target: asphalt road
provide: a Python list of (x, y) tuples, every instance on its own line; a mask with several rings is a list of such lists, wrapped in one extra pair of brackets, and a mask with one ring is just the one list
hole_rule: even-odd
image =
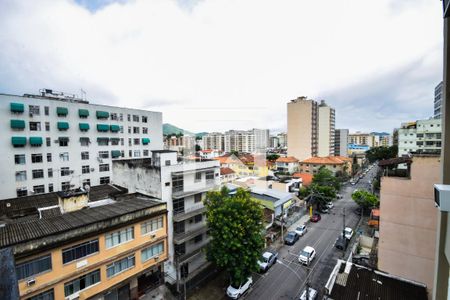
[[(334, 246), (335, 241), (344, 228), (343, 223), (345, 210), (345, 226), (353, 228), (355, 230), (360, 218), (355, 212), (357, 206), (351, 198), (351, 193), (356, 189), (370, 189), (369, 179), (371, 180), (376, 171), (374, 167), (368, 174), (355, 185), (348, 184), (342, 188), (341, 192), (343, 199), (334, 202), (334, 207), (329, 214), (322, 214), (322, 219), (317, 223), (310, 223), (308, 226), (308, 232), (294, 245), (290, 246), (284, 245), (279, 251), (278, 262), (266, 273), (261, 276), (257, 275), (253, 276), (255, 282), (252, 288), (243, 298), (255, 300), (268, 299), (298, 299), (306, 284), (306, 280), (308, 276), (310, 285), (314, 288), (322, 295), (323, 289), (336, 263), (337, 259), (341, 258), (345, 255), (343, 251), (338, 250)], [(298, 253), (306, 246), (312, 246), (316, 251), (316, 258), (310, 263), (309, 275), (306, 267), (302, 265), (298, 262)]]

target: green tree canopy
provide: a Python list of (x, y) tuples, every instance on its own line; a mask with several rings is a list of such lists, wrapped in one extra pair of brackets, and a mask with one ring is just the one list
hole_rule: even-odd
[(219, 191), (212, 191), (208, 192), (205, 202), (207, 219), (210, 235), (212, 239), (207, 248), (207, 255), (208, 259), (220, 267), (224, 268), (230, 275), (231, 282), (236, 285), (242, 284), (252, 271), (258, 271), (257, 259), (258, 261), (264, 244), (264, 240), (262, 235), (263, 227), (263, 215), (261, 206), (255, 201), (250, 198), (249, 192), (239, 188), (235, 195), (229, 195), (229, 190), (224, 187)]
[(281, 156), (277, 154), (270, 154), (268, 155), (267, 155), (266, 159), (269, 161), (275, 161)]
[(201, 151), (202, 150), (201, 145), (200, 147), (197, 143), (195, 146), (195, 151)]
[(314, 174), (312, 181), (313, 184), (317, 184), (319, 186), (330, 186), (334, 188), (335, 190), (339, 190), (341, 186), (340, 180), (333, 175), (332, 171), (331, 171), (326, 168), (322, 166), (316, 174)]
[(336, 190), (333, 186), (329, 186), (319, 185), (315, 183), (314, 183), (309, 186), (310, 195), (311, 194), (312, 194), (314, 198), (315, 201), (319, 203), (324, 204), (336, 198)]
[(367, 191), (363, 190), (355, 190), (352, 195), (352, 199), (359, 205), (364, 209), (369, 209), (380, 206), (379, 205), (379, 199), (373, 194)]
[(366, 157), (369, 161), (371, 163), (375, 162), (376, 160), (380, 160), (393, 158), (397, 157), (398, 153), (398, 146), (394, 145), (396, 146), (384, 147), (385, 146), (378, 147), (374, 147), (366, 151)]

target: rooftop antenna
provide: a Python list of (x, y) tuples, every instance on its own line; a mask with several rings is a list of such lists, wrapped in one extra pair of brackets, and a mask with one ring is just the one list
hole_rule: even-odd
[(81, 93), (81, 98), (84, 100), (86, 100), (86, 90), (85, 92), (82, 88), (80, 89)]

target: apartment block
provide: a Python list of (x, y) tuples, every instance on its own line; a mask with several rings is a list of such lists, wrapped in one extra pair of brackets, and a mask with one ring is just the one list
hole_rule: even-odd
[(152, 158), (144, 159), (118, 160), (113, 162), (113, 173), (114, 183), (129, 190), (129, 192), (136, 192), (156, 198), (167, 203), (168, 215), (169, 259), (165, 266), (166, 274), (166, 281), (170, 283), (180, 283), (181, 279), (187, 281), (191, 279), (208, 265), (203, 250), (209, 241), (208, 230), (206, 224), (205, 209), (203, 201), (207, 191), (220, 187), (220, 166), (218, 160), (191, 160), (177, 161), (176, 152), (165, 150), (160, 151), (153, 151)]
[(93, 299), (118, 300), (137, 299), (145, 293), (163, 283), (164, 263), (168, 257), (167, 209), (166, 204), (138, 194), (129, 194), (125, 191), (109, 185), (91, 187), (89, 194), (81, 189), (8, 199), (0, 203), (0, 211), (2, 226), (0, 226), (0, 249), (11, 249), (11, 251), (1, 251), (2, 261), (8, 260), (13, 262), (8, 271), (2, 264), (2, 271), (13, 275), (18, 284), (20, 299)]
[(442, 146), (442, 129), (441, 125), (442, 121), (441, 119), (429, 119), (427, 120), (419, 120), (414, 122), (402, 123), (401, 127), (398, 131), (398, 156), (404, 156), (413, 153), (440, 153)]
[(229, 153), (235, 151), (242, 153), (257, 153), (265, 152), (270, 145), (270, 139), (269, 130), (265, 129), (254, 129), (246, 131), (238, 130), (230, 130), (224, 133), (218, 133), (216, 132), (208, 134), (202, 137), (204, 148), (205, 149), (221, 150)]
[(347, 129), (336, 129), (335, 131), (334, 146), (334, 155), (337, 156), (342, 156), (347, 157), (348, 155), (348, 140), (349, 130)]
[(374, 146), (373, 143), (373, 139), (370, 133), (365, 133), (357, 131), (358, 132), (352, 133), (351, 132), (348, 136), (348, 144), (352, 144), (356, 145), (367, 146), (370, 148)]
[(225, 137), (223, 133), (216, 132), (212, 132), (202, 137), (203, 145), (203, 149), (212, 149), (222, 151), (226, 150), (225, 149)]
[(327, 156), (331, 156), (335, 155), (334, 151), (335, 145), (335, 110), (327, 105), (323, 99), (318, 108), (318, 156), (322, 157)]
[(434, 118), (437, 119), (441, 119), (442, 117), (442, 112), (443, 92), (443, 81), (442, 81), (435, 87), (434, 96)]
[(92, 104), (75, 96), (43, 89), (39, 95), (24, 94), (23, 96), (0, 94), (0, 110), (2, 135), (0, 167), (4, 172), (0, 179), (0, 183), (3, 187), (0, 193), (0, 199), (31, 195), (109, 183), (111, 179), (111, 162), (115, 159), (149, 157), (153, 149), (162, 149), (162, 114), (158, 112)]

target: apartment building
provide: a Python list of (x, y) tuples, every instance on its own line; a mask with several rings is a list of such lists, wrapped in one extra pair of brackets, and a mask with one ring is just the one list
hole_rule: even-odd
[(194, 153), (196, 148), (196, 140), (195, 136), (190, 136), (184, 135), (186, 136), (169, 136), (171, 137), (165, 136), (164, 139), (164, 149), (176, 151), (185, 154), (185, 155)]
[(265, 152), (270, 145), (270, 139), (269, 130), (265, 129), (253, 129), (248, 131), (238, 130), (230, 130), (224, 133), (210, 133), (202, 137), (204, 149), (208, 149), (221, 150), (229, 153), (235, 151), (242, 153), (252, 153), (259, 152), (257, 153)]
[(116, 159), (142, 157), (149, 157), (151, 150), (162, 148), (162, 114), (158, 112), (92, 104), (75, 96), (43, 89), (39, 95), (24, 94), (23, 96), (0, 94), (0, 107), (1, 125), (3, 129), (1, 148), (2, 156), (0, 160), (0, 167), (4, 172), (0, 179), (0, 183), (3, 187), (0, 193), (0, 199), (24, 196), (102, 184), (111, 182), (111, 162)]
[(202, 137), (203, 145), (203, 149), (212, 149), (222, 151), (226, 150), (225, 149), (225, 137), (223, 133), (216, 132), (212, 132), (207, 134)]
[(348, 155), (348, 140), (349, 130), (347, 129), (336, 129), (335, 131), (334, 144), (334, 155), (337, 156), (342, 156), (347, 157)]
[(335, 175), (339, 172), (344, 173), (350, 175), (352, 171), (352, 159), (347, 157), (337, 156), (330, 156), (326, 157), (312, 157), (305, 160), (299, 162), (299, 173), (307, 173), (314, 174), (318, 172), (321, 167), (324, 167), (329, 170)]
[(442, 117), (442, 112), (443, 92), (443, 81), (442, 81), (435, 87), (434, 96), (434, 118), (437, 119), (441, 119)]
[(351, 132), (348, 136), (348, 144), (352, 144), (364, 146), (368, 146), (370, 148), (374, 146), (373, 143), (373, 139), (370, 133), (365, 133), (357, 131), (358, 132), (352, 133)]
[(287, 103), (288, 119), (288, 156), (293, 156), (300, 160), (320, 155), (325, 156), (334, 155), (335, 115), (335, 110), (329, 106), (322, 100), (320, 105), (314, 100), (307, 99), (307, 97), (300, 97)]
[(125, 194), (125, 191), (109, 185), (91, 187), (89, 194), (81, 189), (8, 199), (0, 203), (0, 211), (2, 226), (0, 226), (0, 254), (2, 261), (10, 261), (11, 265), (2, 264), (2, 275), (11, 274), (12, 279), (6, 289), (12, 292), (16, 280), (21, 299), (93, 299), (116, 300), (138, 299), (143, 294), (163, 283), (164, 263), (168, 257), (167, 224), (167, 209), (166, 204), (138, 194)]
[(427, 120), (419, 120), (414, 122), (402, 123), (401, 127), (398, 131), (398, 156), (404, 156), (413, 153), (440, 153), (442, 145), (442, 129), (441, 127), (442, 119), (429, 119)]
[(166, 150), (152, 151), (152, 158), (142, 159), (117, 160), (113, 162), (113, 177), (114, 183), (127, 189), (131, 192), (138, 192), (159, 199), (167, 203), (168, 215), (169, 259), (165, 266), (166, 274), (166, 281), (172, 284), (191, 279), (205, 268), (208, 264), (203, 250), (209, 241), (206, 224), (205, 209), (203, 201), (207, 191), (220, 187), (220, 166), (217, 160), (193, 160), (177, 161), (176, 152)]

